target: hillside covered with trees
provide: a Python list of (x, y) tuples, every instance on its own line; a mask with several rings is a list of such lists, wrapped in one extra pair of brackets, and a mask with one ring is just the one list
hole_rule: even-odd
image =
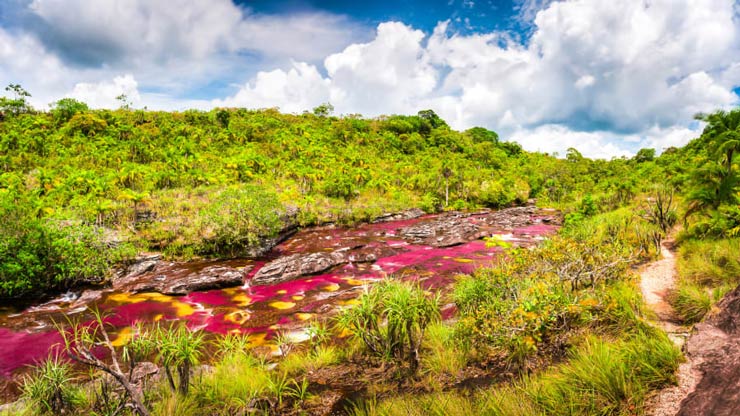
[[(419, 206), (429, 213), (441, 210), (508, 206), (536, 198), (542, 203), (566, 206), (587, 196), (594, 209), (609, 209), (626, 203), (648, 185), (654, 166), (651, 153), (642, 152), (632, 160), (591, 161), (571, 149), (564, 160), (545, 154), (524, 152), (517, 144), (500, 140), (496, 133), (480, 127), (457, 133), (430, 110), (414, 116), (389, 116), (369, 120), (356, 115), (332, 117), (330, 105), (299, 115), (282, 114), (275, 110), (222, 109), (173, 113), (130, 109), (124, 99), (121, 110), (88, 110), (86, 104), (65, 98), (43, 113), (28, 107), (24, 90), (17, 86), (16, 99), (3, 98), (3, 120), (0, 124), (0, 194), (3, 218), (3, 259), (0, 268), (0, 296), (6, 299), (38, 294), (49, 288), (61, 289), (103, 276), (106, 264), (124, 259), (134, 251), (159, 250), (173, 257), (234, 256), (279, 230), (281, 215), (297, 213), (297, 222), (303, 226), (328, 222), (351, 223), (369, 220), (382, 214)], [(63, 236), (75, 235), (76, 243)]]

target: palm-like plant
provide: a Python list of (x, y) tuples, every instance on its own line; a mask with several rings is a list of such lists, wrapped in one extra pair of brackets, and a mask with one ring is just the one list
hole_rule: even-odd
[(204, 333), (197, 331), (191, 331), (184, 326), (176, 326), (178, 327), (163, 328), (159, 327), (155, 332), (158, 346), (160, 360), (165, 369), (169, 384), (174, 391), (175, 385), (171, 370), (172, 366), (176, 369), (178, 377), (178, 383), (177, 390), (183, 395), (187, 395), (189, 390), (191, 368), (199, 363), (202, 355), (202, 349), (205, 344)]
[(717, 156), (721, 157), (728, 176), (732, 171), (732, 164), (734, 156), (740, 149), (740, 109), (736, 109), (731, 111), (720, 110), (710, 114), (699, 114), (695, 116), (696, 119), (708, 123), (701, 135), (710, 139), (712, 144), (711, 148)]
[(419, 366), (419, 351), (427, 325), (439, 320), (439, 297), (429, 295), (417, 285), (397, 281), (387, 280), (377, 284), (360, 298), (358, 306), (344, 311), (338, 318), (338, 325), (351, 332), (354, 337), (361, 339), (371, 353), (386, 360), (393, 360), (399, 363), (408, 363), (413, 373)]

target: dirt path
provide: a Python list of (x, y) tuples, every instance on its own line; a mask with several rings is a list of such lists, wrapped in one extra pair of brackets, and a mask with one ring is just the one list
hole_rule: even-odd
[[(672, 239), (667, 239), (661, 245), (661, 259), (650, 263), (641, 271), (641, 291), (647, 307), (655, 313), (655, 324), (666, 332), (671, 340), (681, 348), (687, 339), (689, 329), (678, 324), (673, 309), (667, 300), (667, 295), (675, 285), (676, 275), (676, 261)], [(678, 385), (669, 387), (662, 390), (649, 400), (646, 414), (653, 416), (673, 416), (678, 413), (681, 401), (695, 388), (701, 376), (698, 369), (698, 363), (688, 360), (680, 365), (677, 375)]]

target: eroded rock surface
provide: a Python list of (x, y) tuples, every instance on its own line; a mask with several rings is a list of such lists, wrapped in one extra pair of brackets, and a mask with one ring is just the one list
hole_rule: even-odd
[(700, 361), (699, 368), (702, 376), (695, 390), (682, 401), (678, 415), (683, 416), (706, 415), (725, 416), (740, 415), (740, 286), (722, 298), (718, 305), (719, 312), (696, 326), (686, 345), (686, 353), (692, 360)]
[(157, 292), (167, 295), (184, 295), (192, 292), (238, 286), (243, 283), (245, 273), (251, 270), (252, 266), (248, 264), (243, 266), (229, 265), (205, 265), (196, 263), (180, 265), (160, 262), (148, 271), (140, 274), (132, 273), (114, 281), (113, 289), (132, 293), (147, 292)]
[(330, 252), (319, 252), (307, 254), (295, 254), (279, 258), (263, 266), (254, 276), (250, 282), (253, 286), (273, 284), (293, 280), (300, 277), (312, 275), (324, 272), (336, 266), (349, 263), (364, 263), (373, 262), (381, 258), (395, 254), (399, 250), (386, 246), (375, 246), (369, 245), (357, 247), (346, 247)]

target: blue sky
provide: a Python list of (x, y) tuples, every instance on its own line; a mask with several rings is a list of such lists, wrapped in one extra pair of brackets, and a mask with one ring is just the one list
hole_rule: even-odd
[(681, 145), (698, 135), (702, 126), (692, 121), (693, 114), (737, 106), (740, 83), (740, 7), (735, 0), (465, 0), (388, 2), (228, 0), (7, 0), (0, 2), (0, 84), (19, 83), (32, 93), (32, 103), (40, 109), (65, 96), (79, 99), (96, 108), (118, 107), (115, 97), (124, 92), (136, 107), (167, 110), (208, 109), (220, 106), (257, 108), (278, 107), (283, 111), (299, 113), (330, 101), (339, 115), (360, 113), (370, 117), (392, 113), (411, 114), (430, 107), (459, 130), (479, 125), (496, 131), (505, 139), (518, 141), (529, 150), (564, 153), (571, 146), (592, 157), (631, 155), (643, 147), (663, 148)]
[(288, 13), (322, 11), (350, 16), (359, 23), (372, 27), (387, 21), (401, 21), (428, 32), (432, 31), (439, 21), (451, 20), (457, 29), (463, 32), (502, 30), (513, 30), (524, 35), (528, 25), (521, 20), (520, 11), (525, 2), (506, 0), (435, 0), (431, 1), (413, 0), (399, 0), (394, 2), (358, 1), (335, 0), (331, 1), (301, 1), (243, 0), (236, 2), (245, 7), (251, 8), (258, 12), (283, 14)]

